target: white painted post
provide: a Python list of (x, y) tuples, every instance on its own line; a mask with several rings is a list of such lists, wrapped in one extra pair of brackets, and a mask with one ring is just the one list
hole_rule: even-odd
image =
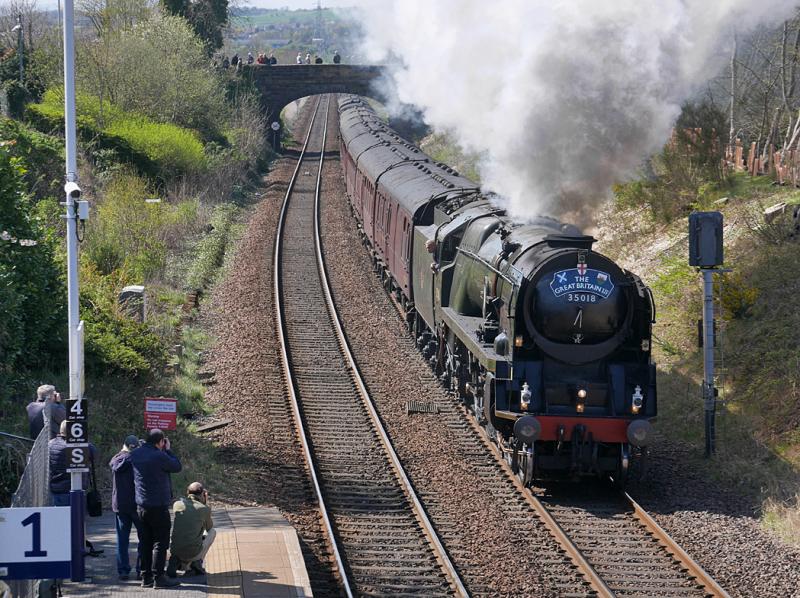
[[(81, 361), (82, 351), (82, 337), (80, 328), (79, 305), (77, 215), (77, 199), (81, 196), (78, 185), (76, 120), (74, 46), (74, 0), (64, 0), (63, 27), (65, 119), (66, 181), (65, 188), (67, 260), (69, 377), (69, 399), (81, 399), (83, 386)], [(85, 576), (83, 553), (84, 538), (83, 517), (83, 507), (84, 501), (81, 472), (71, 472), (71, 506), (73, 514), (72, 547), (72, 581), (82, 581)]]

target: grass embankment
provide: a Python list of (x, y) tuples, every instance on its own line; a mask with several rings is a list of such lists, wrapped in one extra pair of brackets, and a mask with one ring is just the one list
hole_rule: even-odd
[[(702, 316), (702, 287), (700, 274), (687, 265), (688, 239), (686, 218), (677, 218), (669, 224), (656, 224), (642, 215), (645, 210), (626, 207), (612, 211), (609, 220), (615, 223), (614, 230), (601, 231), (602, 250), (642, 276), (654, 292), (658, 312), (654, 341), (655, 358), (660, 366), (658, 427), (663, 435), (690, 447), (692, 466), (721, 483), (751, 497), (765, 524), (791, 543), (800, 544), (800, 340), (797, 334), (800, 319), (795, 300), (800, 292), (800, 280), (793, 273), (797, 257), (797, 239), (791, 238), (791, 205), (800, 203), (798, 190), (773, 186), (767, 177), (753, 179), (737, 173), (728, 188), (724, 186), (704, 198), (697, 209), (719, 209), (725, 216), (725, 266), (733, 271), (720, 278), (717, 287), (720, 305), (719, 339), (724, 366), (717, 424), (717, 455), (704, 460), (704, 425), (700, 385), (702, 378), (702, 355), (697, 345), (697, 320)], [(762, 211), (782, 201), (790, 205), (788, 213), (767, 224)], [(724, 195), (728, 202), (713, 203)]]
[[(187, 291), (197, 298), (212, 285), (230, 247), (241, 230), (242, 203), (249, 197), (240, 191), (252, 183), (254, 169), (265, 164), (263, 146), (241, 140), (233, 128), (228, 152), (248, 157), (228, 160), (239, 167), (230, 175), (227, 162), (215, 167), (196, 132), (174, 125), (154, 122), (84, 97), (81, 125), (94, 144), (99, 137), (114, 140), (114, 147), (99, 150), (93, 144), (91, 158), (80, 163), (84, 195), (92, 199), (92, 214), (81, 234), (80, 268), (81, 318), (86, 324), (86, 395), (90, 400), (90, 440), (101, 450), (97, 470), (103, 488), (110, 489), (106, 464), (128, 434), (144, 435), (143, 400), (145, 396), (166, 396), (178, 398), (179, 429), (169, 434), (185, 468), (172, 482), (180, 495), (188, 482), (199, 479), (212, 488), (225, 484), (214, 445), (194, 432), (198, 421), (210, 414), (201, 380), (202, 354), (211, 341), (193, 322), (198, 302), (187, 300)], [(16, 243), (11, 249), (21, 255), (8, 271), (0, 258), (0, 280), (11, 280), (11, 292), (0, 288), (0, 302), (28, 293), (0, 315), (0, 431), (27, 437), (26, 406), (41, 383), (54, 383), (64, 396), (68, 395), (65, 342), (64, 227), (59, 204), (62, 141), (15, 122), (2, 120), (0, 126), (1, 165), (7, 170), (5, 200), (9, 205), (0, 218), (0, 231), (9, 231), (9, 239), (35, 239), (32, 248)], [(3, 440), (0, 444), (0, 504), (6, 505), (15, 488), (27, 445)], [(145, 284), (147, 296), (145, 322), (136, 322), (117, 301), (120, 290), (130, 284)], [(49, 131), (48, 123), (61, 114), (49, 92), (43, 103), (28, 108), (34, 123)], [(27, 322), (43, 340), (41, 348), (32, 346), (32, 335), (10, 354), (8, 343)], [(51, 265), (50, 279), (16, 280), (14, 270), (26, 272), (44, 261)], [(61, 319), (47, 330), (40, 325), (48, 305), (59, 306), (52, 317)], [(231, 196), (239, 203), (223, 202)]]

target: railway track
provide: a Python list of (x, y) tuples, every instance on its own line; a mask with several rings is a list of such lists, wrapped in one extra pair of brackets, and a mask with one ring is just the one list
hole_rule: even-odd
[(303, 449), (342, 589), (346, 595), (371, 595), (464, 596), (468, 594), (412, 488), (382, 426), (354, 362), (336, 314), (326, 276), (318, 225), (320, 187), (330, 101), (319, 99), (301, 154), (284, 200), (274, 254), (276, 322), (280, 339), (283, 369), (297, 431)]

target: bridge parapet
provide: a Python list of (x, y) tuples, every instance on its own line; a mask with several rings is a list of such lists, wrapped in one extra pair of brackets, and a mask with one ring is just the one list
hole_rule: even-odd
[(245, 65), (241, 75), (252, 80), (261, 92), (262, 100), (269, 123), (280, 121), (280, 113), (287, 104), (302, 97), (327, 93), (348, 93), (382, 99), (376, 82), (386, 75), (386, 68), (382, 66), (340, 64), (302, 65)]

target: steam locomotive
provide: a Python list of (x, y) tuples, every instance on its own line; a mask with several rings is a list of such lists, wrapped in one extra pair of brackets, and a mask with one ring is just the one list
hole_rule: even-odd
[(349, 200), (364, 241), (372, 254), (374, 267), (403, 310), (420, 349), (446, 385), (455, 390), (498, 445), (524, 483), (555, 476), (610, 475), (624, 485), (632, 459), (644, 455), (657, 409), (656, 370), (651, 360), (651, 334), (655, 311), (651, 290), (638, 277), (591, 249), (595, 240), (573, 226), (543, 217), (524, 223), (514, 221), (471, 181), (443, 163), (438, 163), (390, 129), (360, 97), (339, 96), (340, 152)]

